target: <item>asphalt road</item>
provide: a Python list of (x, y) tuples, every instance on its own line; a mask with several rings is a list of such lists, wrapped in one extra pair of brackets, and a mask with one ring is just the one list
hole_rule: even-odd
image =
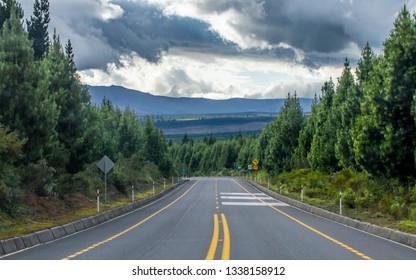
[(416, 250), (301, 211), (269, 197), (243, 181), (230, 178), (193, 178), (190, 182), (156, 202), (129, 214), (82, 232), (5, 257), (4, 259), (23, 260), (52, 260), (56, 259), (91, 260), (193, 260), (208, 259), (261, 260), (322, 260), (407, 259), (416, 260)]

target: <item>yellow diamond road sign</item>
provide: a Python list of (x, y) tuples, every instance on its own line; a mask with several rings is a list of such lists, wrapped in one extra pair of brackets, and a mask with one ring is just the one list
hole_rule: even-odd
[(256, 158), (254, 161), (253, 159), (253, 163), (256, 167), (259, 163), (259, 162)]

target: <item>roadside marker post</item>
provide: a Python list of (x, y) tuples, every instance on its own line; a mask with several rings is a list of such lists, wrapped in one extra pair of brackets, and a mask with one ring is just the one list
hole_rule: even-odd
[(100, 211), (99, 202), (100, 204), (99, 194), (99, 190), (98, 188), (96, 193), (97, 199), (97, 213), (101, 212)]
[(339, 194), (340, 198), (340, 203), (339, 205), (340, 209), (339, 207), (340, 213), (341, 216), (342, 214), (342, 193), (340, 190)]
[(153, 190), (153, 196), (155, 193), (155, 182), (153, 180), (153, 188), (152, 186)]
[(301, 194), (301, 200), (303, 203), (304, 199), (304, 188), (302, 185)]
[(166, 188), (166, 179), (164, 177), (163, 181), (164, 179), (164, 191)]
[(132, 202), (134, 202), (134, 185), (132, 185)]

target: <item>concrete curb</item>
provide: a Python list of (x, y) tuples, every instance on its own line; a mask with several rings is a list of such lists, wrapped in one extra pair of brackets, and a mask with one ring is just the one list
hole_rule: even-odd
[(251, 185), (266, 194), (283, 202), (292, 206), (313, 214), (357, 229), (377, 236), (397, 242), (410, 247), (416, 248), (416, 235), (405, 233), (398, 230), (382, 227), (365, 222), (363, 222), (344, 216), (313, 206), (306, 204), (296, 200), (279, 194), (255, 183), (247, 180), (243, 180)]
[(132, 202), (128, 204), (96, 215), (63, 225), (53, 227), (49, 229), (46, 229), (34, 232), (21, 237), (16, 237), (3, 240), (0, 240), (0, 257), (10, 254), (41, 244), (53, 241), (98, 225), (106, 222), (123, 215), (131, 212), (144, 206), (145, 205), (157, 200), (168, 193), (189, 182), (189, 180), (185, 180), (167, 189), (156, 195), (154, 195), (138, 201)]
[(50, 229), (47, 229), (43, 230), (36, 232), (36, 234), (38, 237), (41, 243), (46, 243), (55, 240), (55, 236), (54, 238), (52, 231)]
[(32, 233), (27, 235), (26, 235), (22, 237), (23, 240), (26, 248), (32, 247), (40, 244), (40, 241), (36, 233)]

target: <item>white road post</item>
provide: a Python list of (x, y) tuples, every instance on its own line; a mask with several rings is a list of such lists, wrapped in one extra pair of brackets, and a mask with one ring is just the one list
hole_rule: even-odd
[[(105, 178), (105, 207), (107, 207), (107, 173), (104, 174)], [(106, 170), (106, 163), (104, 160), (104, 170)]]
[(342, 215), (342, 192), (341, 191), (339, 192), (340, 198), (340, 206), (339, 204), (340, 208), (340, 215)]
[(164, 177), (164, 191), (166, 188), (166, 179)]
[(155, 184), (153, 180), (153, 196), (155, 193)]
[(301, 200), (303, 203), (304, 199), (304, 188), (302, 185), (301, 194)]
[(99, 196), (99, 192), (98, 188), (96, 193), (97, 197), (97, 213), (101, 212), (100, 211), (99, 204), (100, 203)]
[(268, 189), (270, 189), (270, 180), (268, 178)]
[(132, 185), (132, 202), (134, 202), (134, 185)]
[(280, 184), (280, 195), (282, 195), (282, 184)]

